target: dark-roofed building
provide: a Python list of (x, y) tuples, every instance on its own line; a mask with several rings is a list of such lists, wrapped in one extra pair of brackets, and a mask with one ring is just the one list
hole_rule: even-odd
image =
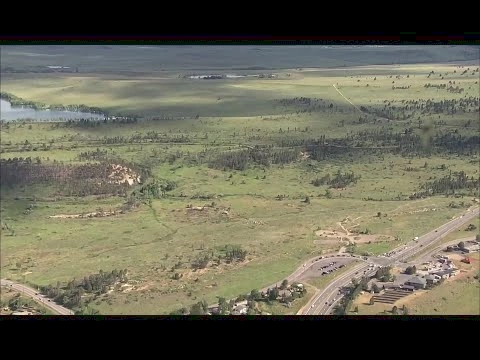
[(430, 275), (425, 276), (426, 283), (429, 284), (433, 284), (437, 282), (440, 278), (437, 274), (437, 276), (433, 275), (430, 274)]
[(445, 279), (454, 276), (458, 273), (458, 269), (446, 269), (448, 270), (444, 270), (433, 273), (433, 275), (435, 275), (440, 276), (438, 277)]
[(413, 286), (416, 289), (424, 289), (426, 286), (426, 280), (417, 276), (415, 276), (411, 278), (406, 282), (405, 281), (405, 285), (409, 286)]

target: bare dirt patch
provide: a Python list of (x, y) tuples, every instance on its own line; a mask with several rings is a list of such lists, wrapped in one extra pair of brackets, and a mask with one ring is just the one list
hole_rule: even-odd
[(186, 209), (175, 209), (171, 212), (183, 213), (184, 217), (177, 220), (183, 222), (188, 222), (202, 220), (217, 222), (235, 218), (234, 214), (230, 207), (220, 206), (213, 203), (199, 206), (191, 204), (187, 205)]
[(130, 284), (122, 284), (121, 287), (120, 291), (124, 293), (130, 292), (130, 291), (134, 290), (134, 286)]
[(363, 234), (359, 234), (357, 230), (355, 229), (359, 227), (358, 219), (361, 217), (358, 217), (354, 219), (347, 218), (342, 221), (337, 223), (337, 228), (333, 229), (319, 230), (315, 232), (318, 239), (313, 241), (316, 244), (331, 244), (332, 242), (339, 242), (347, 245), (352, 243), (361, 244), (378, 242), (383, 241), (390, 241), (394, 240), (394, 236), (385, 235)]
[(104, 212), (96, 212), (80, 214), (61, 214), (57, 215), (49, 216), (49, 218), (72, 219), (85, 218), (93, 218), (104, 217), (113, 216), (121, 214), (125, 214), (123, 210), (114, 210), (116, 211)]
[(127, 183), (131, 186), (135, 184), (141, 184), (141, 177), (137, 174), (131, 169), (127, 167), (121, 165), (115, 164), (111, 164), (111, 168), (112, 170), (108, 177), (110, 179), (109, 182), (118, 184)]

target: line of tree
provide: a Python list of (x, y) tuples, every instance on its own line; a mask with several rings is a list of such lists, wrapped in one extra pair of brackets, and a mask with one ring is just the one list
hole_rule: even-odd
[(218, 266), (223, 260), (227, 263), (236, 262), (241, 262), (245, 261), (248, 251), (244, 249), (239, 245), (225, 245), (220, 251), (219, 253), (215, 254), (214, 251), (206, 251), (194, 258), (191, 263), (191, 267), (195, 270), (202, 269), (206, 268), (211, 262), (215, 262)]
[[(114, 183), (110, 177), (112, 173), (112, 166), (110, 162), (91, 163), (79, 165), (54, 163), (55, 164), (43, 164), (39, 161), (34, 161), (30, 158), (11, 158), (0, 160), (0, 186), (13, 187), (20, 185), (26, 185), (40, 183), (55, 185), (57, 190), (61, 195), (68, 196), (85, 196), (92, 195), (113, 194), (121, 196), (125, 196), (129, 187), (129, 183)], [(149, 173), (149, 169), (141, 167), (137, 167), (143, 178)]]
[(106, 145), (111, 144), (133, 144), (156, 143), (191, 143), (192, 140), (188, 134), (169, 135), (151, 131), (144, 135), (140, 134), (134, 134), (130, 136), (123, 136), (105, 137), (99, 140), (102, 144)]
[[(384, 100), (383, 107), (380, 105), (360, 106), (361, 111), (371, 115), (394, 120), (403, 120), (412, 119), (416, 116), (420, 115), (443, 114), (452, 115), (458, 113), (464, 113), (479, 112), (480, 97), (469, 96), (461, 99), (448, 99), (436, 101), (428, 99), (402, 100), (394, 103), (388, 100)], [(446, 90), (453, 93), (461, 93), (464, 89), (462, 88), (444, 85)], [(427, 84), (425, 87), (428, 88)]]
[(42, 103), (24, 100), (12, 94), (4, 92), (0, 92), (0, 99), (7, 101), (13, 106), (26, 106), (38, 110), (43, 109), (47, 109), (62, 111), (71, 111), (88, 113), (99, 114), (106, 114), (106, 111), (97, 107), (90, 107), (84, 104), (78, 105), (63, 105), (57, 104), (47, 105)]
[(175, 189), (177, 185), (174, 181), (166, 179), (156, 179), (149, 183), (144, 185), (138, 190), (133, 191), (132, 194), (133, 197), (139, 199), (157, 199), (165, 196), (167, 192), (171, 191)]
[(95, 149), (97, 150), (91, 151), (81, 152), (77, 157), (79, 161), (89, 161), (87, 160), (94, 161), (103, 161), (107, 159), (108, 157), (108, 150), (103, 150), (99, 148)]
[(104, 272), (100, 269), (99, 273), (89, 275), (80, 280), (74, 279), (63, 286), (58, 281), (56, 285), (40, 286), (40, 292), (58, 304), (68, 308), (73, 309), (82, 307), (85, 295), (99, 295), (104, 294), (113, 286), (119, 283), (124, 283), (128, 281), (126, 269), (122, 270), (116, 269), (110, 272)]
[(359, 282), (356, 279), (352, 279), (352, 283), (349, 287), (345, 288), (346, 293), (345, 293), (343, 298), (340, 301), (334, 308), (334, 313), (337, 315), (346, 315), (350, 310), (356, 297), (360, 294), (361, 291), (367, 290), (369, 279), (368, 277), (362, 277)]
[(317, 178), (312, 181), (312, 184), (315, 186), (329, 185), (329, 187), (334, 188), (344, 188), (352, 183), (356, 184), (361, 177), (355, 175), (353, 171), (349, 173), (342, 173), (339, 169), (336, 174), (332, 177), (329, 172), (321, 178)]
[(451, 173), (441, 178), (427, 182), (421, 186), (420, 191), (416, 192), (410, 196), (411, 199), (422, 198), (435, 195), (459, 195), (478, 196), (480, 191), (480, 178), (468, 177), (464, 171)]
[(112, 125), (135, 124), (139, 121), (137, 117), (119, 117), (107, 118), (107, 117), (103, 119), (89, 118), (74, 119), (76, 120), (70, 119), (61, 123), (57, 123), (56, 127), (72, 128), (88, 128), (99, 127), (103, 125)]
[(249, 164), (254, 164), (267, 167), (273, 164), (287, 164), (292, 162), (298, 160), (300, 154), (298, 150), (292, 149), (272, 149), (268, 147), (261, 147), (257, 146), (253, 148), (234, 151), (224, 152), (218, 155), (208, 163), (211, 168), (222, 169), (245, 170)]

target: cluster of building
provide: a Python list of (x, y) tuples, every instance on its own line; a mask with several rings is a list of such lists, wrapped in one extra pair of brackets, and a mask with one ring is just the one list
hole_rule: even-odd
[(465, 240), (463, 248), (459, 248), (457, 244), (457, 246), (448, 246), (445, 251), (451, 252), (456, 251), (460, 251), (464, 253), (470, 253), (479, 252), (480, 250), (480, 242), (476, 241), (466, 241)]
[[(298, 295), (304, 292), (305, 288), (303, 284), (299, 283), (295, 283), (290, 285), (283, 289), (278, 289), (278, 296), (276, 300), (278, 300), (283, 304), (289, 308), (291, 304), (295, 299), (299, 297)], [(244, 300), (235, 303), (229, 315), (246, 315), (248, 311), (248, 300)], [(209, 307), (208, 315), (218, 315), (220, 310), (218, 306)], [(269, 297), (269, 291), (264, 291), (260, 293), (261, 299), (256, 301), (266, 301)], [(262, 315), (271, 315), (266, 313), (262, 312)]]
[(436, 283), (440, 280), (449, 278), (455, 276), (459, 271), (455, 266), (451, 260), (446, 256), (439, 256), (437, 261), (424, 263), (425, 268), (417, 271), (417, 274), (405, 282), (404, 289), (412, 288), (412, 290), (421, 289), (425, 289), (427, 285), (432, 285)]
[(5, 307), (2, 309), (1, 315), (7, 315), (5, 314), (18, 316), (27, 315), (38, 315), (39, 311), (33, 307), (31, 306), (23, 305), (23, 306), (13, 309), (9, 307)]
[(424, 263), (424, 267), (411, 276), (406, 279), (403, 277), (406, 275), (402, 275), (402, 281), (398, 283), (386, 284), (382, 287), (386, 290), (400, 290), (410, 292), (421, 289), (424, 289), (436, 283), (442, 279), (446, 279), (457, 275), (459, 271), (448, 257), (439, 255), (436, 261), (432, 261)]

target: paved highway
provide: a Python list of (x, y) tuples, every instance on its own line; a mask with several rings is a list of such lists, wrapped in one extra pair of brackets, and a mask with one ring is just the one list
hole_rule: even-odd
[[(323, 261), (328, 262), (327, 260), (335, 261), (339, 259), (354, 258), (357, 260), (366, 261), (362, 257), (356, 256), (352, 256), (348, 253), (340, 254), (334, 253), (336, 254), (330, 254), (320, 255), (310, 259), (306, 261), (300, 266), (291, 274), (285, 278), (290, 283), (297, 281), (305, 272), (309, 271), (311, 267), (318, 263)], [(269, 286), (262, 289), (259, 291), (266, 291), (270, 288), (279, 287), (283, 281), (283, 280)]]
[(430, 259), (432, 255), (436, 254), (437, 253), (441, 250), (449, 246), (455, 245), (459, 243), (460, 242), (474, 241), (475, 240), (475, 236), (470, 237), (458, 239), (445, 243), (434, 248), (423, 254), (415, 259), (415, 263), (421, 263), (426, 261)]
[(74, 315), (73, 311), (66, 308), (55, 303), (39, 293), (35, 289), (28, 287), (24, 285), (18, 284), (8, 280), (1, 279), (0, 284), (2, 287), (6, 287), (17, 291), (22, 293), (26, 295), (50, 309), (56, 313), (60, 315)]
[(417, 240), (409, 243), (410, 245), (408, 248), (396, 253), (392, 258), (396, 260), (407, 259), (405, 258), (411, 257), (423, 249), (421, 247), (425, 247), (439, 240), (447, 235), (451, 232), (460, 227), (471, 220), (479, 215), (479, 208), (471, 210), (456, 218), (450, 221), (436, 229), (424, 235)]
[[(390, 252), (393, 256), (382, 258), (368, 258), (368, 262), (376, 264), (381, 263), (382, 266), (395, 264), (401, 260), (413, 256), (425, 247), (439, 240), (448, 234), (471, 220), (479, 215), (479, 208), (475, 208), (452, 220), (432, 231)], [(353, 278), (360, 278), (367, 275), (373, 275), (377, 269), (369, 270), (369, 264), (365, 263), (357, 266), (335, 279), (323, 290), (314, 296), (306, 306), (297, 314), (302, 315), (324, 315), (329, 314), (335, 305), (343, 295), (339, 294), (339, 291), (350, 283)], [(368, 271), (365, 275), (364, 271)]]

